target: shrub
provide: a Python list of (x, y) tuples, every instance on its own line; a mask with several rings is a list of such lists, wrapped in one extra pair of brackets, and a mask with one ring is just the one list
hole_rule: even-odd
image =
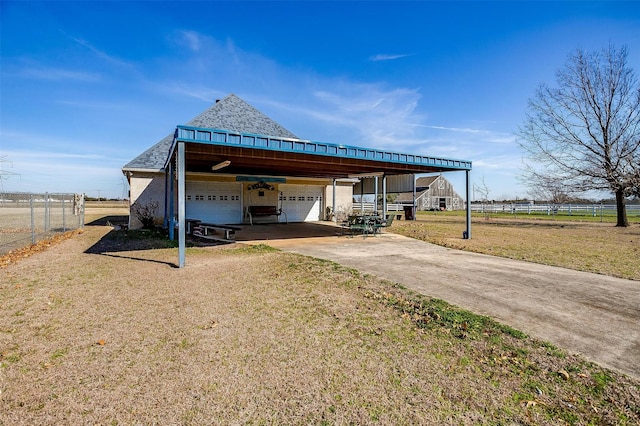
[(143, 228), (148, 229), (153, 229), (155, 226), (159, 204), (157, 201), (153, 201), (146, 203), (142, 204), (142, 203), (135, 202), (132, 207), (132, 210), (135, 216), (142, 224)]

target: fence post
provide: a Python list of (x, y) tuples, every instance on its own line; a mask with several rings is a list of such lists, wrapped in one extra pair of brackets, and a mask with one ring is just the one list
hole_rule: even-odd
[(29, 199), (30, 210), (31, 218), (31, 236), (32, 244), (35, 244), (35, 221), (33, 203), (33, 194), (30, 194)]
[(44, 230), (45, 236), (49, 230), (49, 194), (45, 192), (44, 212)]
[(603, 220), (603, 205), (601, 202), (600, 209), (600, 221), (602, 224)]
[(62, 216), (63, 228), (63, 232), (66, 232), (66, 228), (65, 213), (65, 197), (66, 196), (62, 195)]

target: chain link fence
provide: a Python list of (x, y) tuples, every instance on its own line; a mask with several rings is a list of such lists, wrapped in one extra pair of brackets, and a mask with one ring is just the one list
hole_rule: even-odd
[(27, 246), (61, 233), (77, 229), (83, 228), (84, 222), (85, 201), (83, 194), (60, 194), (2, 193), (0, 197), (0, 256), (13, 250)]

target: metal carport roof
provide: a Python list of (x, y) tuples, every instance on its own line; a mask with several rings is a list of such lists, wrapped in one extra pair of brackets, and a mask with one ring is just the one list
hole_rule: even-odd
[(450, 159), (409, 153), (402, 153), (385, 150), (264, 135), (236, 132), (220, 129), (179, 125), (176, 129), (172, 146), (165, 167), (169, 177), (177, 171), (178, 191), (179, 266), (183, 268), (185, 261), (185, 184), (187, 172), (216, 173), (216, 165), (222, 165), (221, 172), (234, 175), (310, 177), (335, 179), (356, 176), (372, 175), (381, 176), (459, 171), (465, 171), (467, 176), (467, 238), (470, 238), (469, 176), (472, 166), (471, 161)]
[(415, 174), (454, 171), (469, 171), (472, 167), (471, 161), (450, 159), (424, 155), (394, 152), (385, 150), (295, 139), (271, 137), (270, 136), (188, 126), (177, 126), (174, 138), (174, 150), (177, 143), (185, 142), (186, 152), (186, 170), (190, 172), (212, 172), (211, 167), (222, 162), (229, 161), (229, 165), (224, 168), (224, 174), (288, 176), (324, 178), (342, 178), (358, 174), (377, 173), (382, 175)]

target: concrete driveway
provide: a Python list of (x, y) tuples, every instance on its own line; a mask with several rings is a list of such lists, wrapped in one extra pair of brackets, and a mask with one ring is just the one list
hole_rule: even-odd
[(346, 266), (399, 283), (410, 289), (425, 295), (442, 299), (477, 313), (485, 315), (572, 352), (576, 352), (601, 365), (621, 371), (636, 378), (640, 378), (640, 282), (616, 278), (450, 249), (389, 233), (370, 238), (338, 236), (333, 231), (333, 236), (298, 238), (271, 236), (268, 241), (257, 240), (283, 250), (334, 261)]

